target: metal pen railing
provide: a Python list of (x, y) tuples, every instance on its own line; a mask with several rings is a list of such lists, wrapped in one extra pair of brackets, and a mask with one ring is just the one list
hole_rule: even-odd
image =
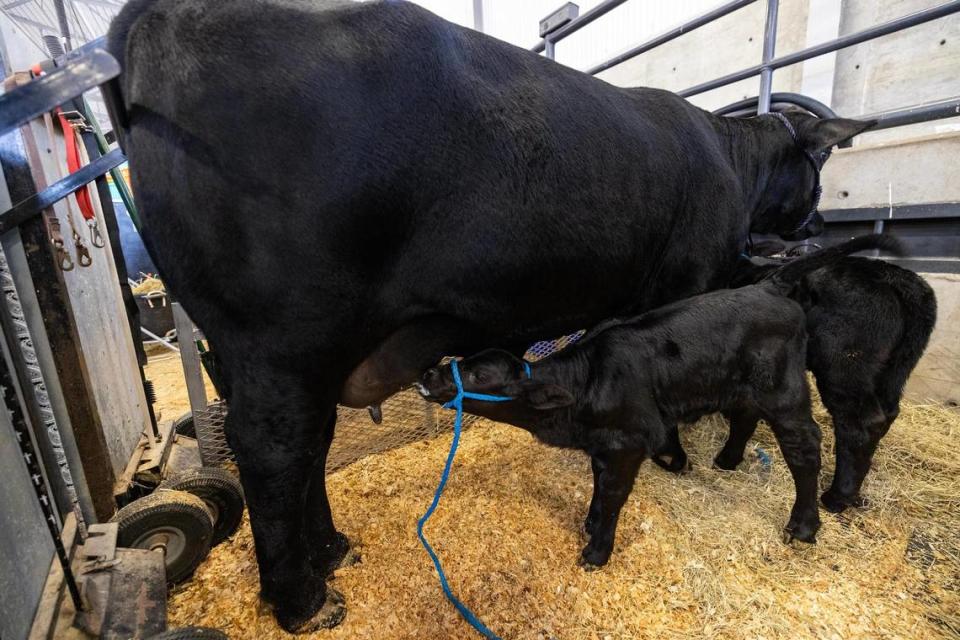
[[(761, 63), (677, 92), (680, 96), (689, 97), (760, 75), (760, 86), (757, 108), (758, 114), (769, 111), (771, 98), (773, 74), (776, 70), (960, 12), (960, 0), (951, 0), (940, 5), (891, 20), (887, 22), (779, 57), (775, 57), (779, 0), (766, 0), (767, 8), (763, 39)], [(758, 0), (734, 0), (696, 17), (604, 62), (587, 69), (585, 73), (596, 75), (754, 3)], [(960, 115), (960, 95), (944, 101), (870, 115), (881, 122), (880, 129)], [(623, 4), (626, 0), (606, 0), (584, 14), (545, 36), (531, 51), (544, 52), (550, 59), (555, 59), (555, 45)]]

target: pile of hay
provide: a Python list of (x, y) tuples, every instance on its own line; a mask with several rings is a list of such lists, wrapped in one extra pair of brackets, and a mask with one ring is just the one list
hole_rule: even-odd
[(153, 275), (140, 273), (142, 279), (131, 282), (131, 290), (134, 295), (143, 295), (159, 291), (165, 291), (165, 286), (159, 278)]
[[(720, 420), (708, 419), (681, 434), (695, 469), (688, 475), (677, 478), (646, 462), (621, 519), (615, 552), (608, 567), (587, 574), (575, 564), (584, 541), (581, 525), (592, 488), (588, 460), (581, 454), (544, 447), (520, 429), (481, 421), (466, 432), (448, 490), (426, 533), (442, 558), (456, 594), (503, 638), (549, 639), (704, 638), (955, 638), (960, 630), (960, 414), (938, 406), (907, 406), (882, 445), (864, 491), (872, 505), (838, 516), (825, 512), (817, 546), (785, 546), (779, 538), (793, 499), (792, 481), (768, 430), (762, 427), (751, 445), (767, 451), (773, 463), (766, 468), (753, 453), (735, 473), (714, 472), (710, 464), (726, 433)], [(333, 584), (347, 596), (349, 612), (341, 626), (309, 638), (478, 638), (444, 598), (431, 565), (415, 536), (415, 522), (430, 502), (451, 438), (445, 436), (363, 459), (330, 476), (328, 487), (338, 527), (360, 543), (362, 563), (337, 572)], [(248, 523), (233, 538), (214, 550), (191, 582), (170, 597), (170, 625), (199, 624), (221, 628), (232, 638), (287, 638), (258, 600), (257, 567)], [(817, 419), (824, 427), (824, 481), (832, 474), (830, 420), (818, 403)]]

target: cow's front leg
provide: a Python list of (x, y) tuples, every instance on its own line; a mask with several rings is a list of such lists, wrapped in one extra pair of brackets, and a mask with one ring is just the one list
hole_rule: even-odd
[(311, 377), (264, 367), (235, 376), (227, 422), (227, 434), (237, 459), (250, 517), (261, 581), (261, 597), (273, 607), (279, 624), (289, 632), (302, 632), (334, 626), (342, 620), (346, 611), (342, 596), (325, 584), (332, 558), (343, 546), (333, 526), (322, 480), (323, 467), (334, 424), (335, 396), (329, 394), (325, 401), (318, 390), (324, 388)]
[(597, 522), (594, 533), (590, 541), (583, 550), (581, 557), (581, 565), (588, 570), (595, 569), (606, 564), (613, 550), (616, 529), (620, 513), (631, 491), (638, 471), (644, 456), (641, 452), (629, 451), (617, 451), (602, 454), (598, 456), (602, 466), (599, 481), (599, 506)]

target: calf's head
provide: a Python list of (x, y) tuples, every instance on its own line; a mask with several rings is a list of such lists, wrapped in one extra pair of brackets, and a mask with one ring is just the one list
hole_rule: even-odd
[(877, 122), (835, 118), (822, 119), (800, 112), (786, 112), (762, 116), (763, 135), (759, 141), (769, 149), (759, 157), (767, 159), (760, 170), (767, 172), (766, 179), (758, 181), (762, 188), (752, 218), (751, 231), (758, 233), (775, 233), (787, 240), (802, 240), (822, 233), (824, 220), (817, 210), (820, 196), (820, 173), (833, 147), (872, 127)]
[[(464, 398), (464, 408), (467, 412), (500, 421), (523, 424), (539, 417), (544, 413), (571, 405), (576, 401), (573, 394), (561, 386), (537, 379), (535, 375), (529, 375), (524, 361), (504, 350), (490, 349), (459, 361), (458, 368), (463, 389), (468, 392), (511, 398), (507, 401), (493, 402)], [(427, 370), (423, 375), (418, 386), (421, 394), (428, 400), (439, 403), (447, 403), (456, 396), (457, 390), (451, 365), (447, 364)]]

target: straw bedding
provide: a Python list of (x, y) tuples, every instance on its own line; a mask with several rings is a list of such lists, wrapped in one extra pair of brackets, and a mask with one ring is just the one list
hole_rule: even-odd
[[(908, 405), (882, 444), (864, 490), (871, 505), (839, 516), (821, 512), (824, 523), (816, 546), (785, 546), (779, 539), (794, 495), (790, 477), (768, 430), (761, 427), (750, 447), (760, 447), (770, 458), (769, 467), (753, 452), (735, 473), (714, 472), (710, 464), (726, 433), (721, 420), (712, 417), (682, 431), (694, 470), (679, 478), (646, 463), (621, 519), (615, 552), (606, 568), (589, 574), (575, 565), (584, 540), (580, 529), (592, 487), (588, 460), (579, 453), (544, 447), (520, 429), (481, 421), (466, 432), (448, 490), (426, 533), (443, 560), (455, 592), (502, 638), (561, 639), (682, 638), (943, 638), (960, 636), (960, 425), (959, 413), (937, 406)], [(333, 584), (348, 597), (349, 613), (341, 626), (308, 638), (478, 638), (443, 597), (428, 559), (415, 538), (415, 523), (432, 496), (451, 439), (450, 434), (363, 459), (330, 476), (328, 487), (338, 526), (358, 542), (363, 562), (337, 572)], [(236, 535), (213, 551), (192, 580), (170, 596), (170, 625), (202, 624), (221, 628), (232, 638), (287, 638), (258, 600), (257, 567), (247, 522)], [(832, 470), (831, 422), (818, 402), (817, 419), (824, 427), (824, 479)]]

